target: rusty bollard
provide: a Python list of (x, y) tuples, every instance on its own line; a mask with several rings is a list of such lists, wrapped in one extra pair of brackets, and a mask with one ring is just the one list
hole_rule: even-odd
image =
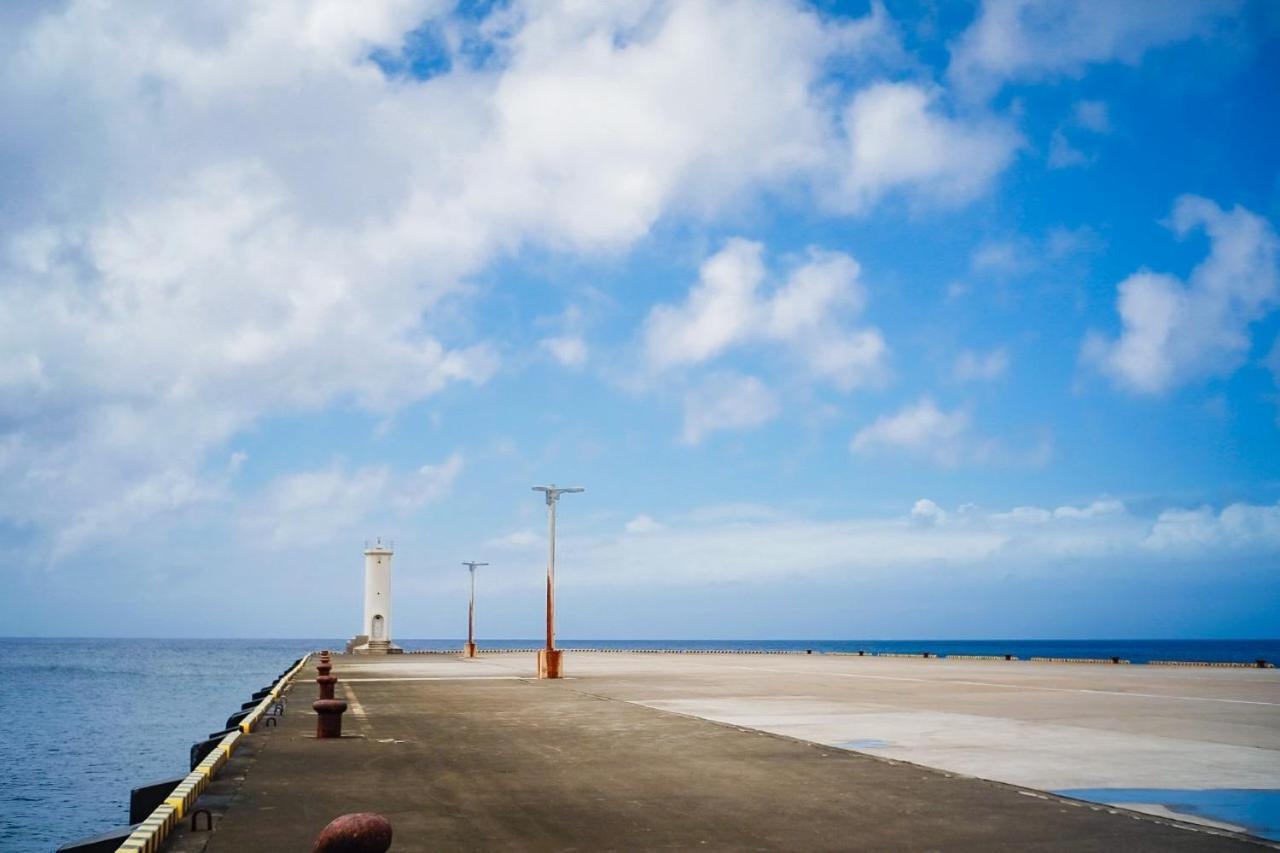
[(317, 714), (317, 726), (316, 735), (317, 739), (340, 738), (342, 734), (342, 715), (347, 709), (347, 704), (344, 700), (330, 699), (320, 699), (313, 702), (313, 709)]
[(334, 687), (338, 679), (330, 674), (332, 669), (327, 650), (325, 651), (316, 667), (318, 674), (316, 679), (319, 689), (318, 699), (323, 700), (331, 700), (335, 698)]
[(312, 853), (386, 853), (392, 841), (392, 827), (387, 819), (375, 813), (354, 813), (340, 816), (328, 824), (317, 837)]

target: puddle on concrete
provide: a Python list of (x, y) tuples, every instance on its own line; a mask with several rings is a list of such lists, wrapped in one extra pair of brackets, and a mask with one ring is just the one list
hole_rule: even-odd
[(881, 739), (860, 739), (843, 742), (835, 745), (839, 748), (853, 750), (885, 748), (892, 746), (892, 743)]
[(1158, 789), (1093, 788), (1057, 790), (1053, 793), (1074, 798), (1112, 805), (1141, 804), (1159, 805), (1178, 815), (1201, 818), (1241, 827), (1250, 833), (1271, 840), (1280, 840), (1280, 789)]

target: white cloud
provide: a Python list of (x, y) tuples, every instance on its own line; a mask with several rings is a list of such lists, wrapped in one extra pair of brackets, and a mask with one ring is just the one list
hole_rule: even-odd
[(1007, 350), (1003, 347), (998, 347), (985, 353), (969, 350), (962, 351), (954, 365), (953, 374), (957, 381), (965, 382), (982, 381), (992, 381), (1001, 377), (1006, 373), (1009, 366), (1009, 358)]
[(881, 376), (887, 348), (878, 329), (848, 327), (862, 312), (866, 299), (857, 262), (846, 254), (811, 249), (805, 262), (791, 270), (786, 280), (769, 295), (759, 292), (766, 277), (761, 244), (735, 237), (701, 265), (699, 278), (682, 304), (655, 306), (646, 320), (643, 337), (646, 360), (656, 372), (706, 362), (737, 346), (756, 343), (780, 344), (795, 354), (810, 373), (844, 390), (871, 383)]
[(1203, 228), (1211, 242), (1208, 256), (1193, 269), (1186, 283), (1171, 275), (1141, 269), (1118, 284), (1117, 306), (1123, 329), (1115, 341), (1094, 332), (1085, 342), (1083, 356), (1123, 387), (1141, 394), (1159, 394), (1198, 379), (1229, 374), (1242, 364), (1251, 346), (1249, 326), (1280, 304), (1280, 268), (1276, 265), (1280, 242), (1267, 220), (1239, 206), (1226, 211), (1204, 198), (1183, 195), (1175, 204), (1170, 225), (1179, 237)]
[(566, 367), (577, 368), (581, 367), (585, 364), (588, 354), (588, 347), (583, 338), (577, 335), (561, 335), (543, 339), (540, 344), (557, 362)]
[(1145, 541), (1144, 546), (1155, 551), (1180, 553), (1194, 555), (1224, 551), (1280, 552), (1280, 505), (1251, 505), (1236, 502), (1215, 513), (1211, 507), (1205, 506), (1194, 509), (1172, 509), (1161, 512)]
[[(1134, 513), (1117, 501), (1104, 498), (1084, 506), (1022, 507), (994, 512), (967, 505), (948, 511), (929, 499), (918, 500), (909, 512), (895, 516), (819, 521), (794, 518), (777, 512), (746, 519), (688, 518), (642, 536), (623, 534), (566, 537), (564, 582), (571, 584), (630, 585), (639, 583), (690, 584), (751, 581), (802, 575), (855, 578), (864, 583), (882, 577), (902, 578), (904, 572), (944, 571), (984, 577), (1063, 571), (1069, 560), (1093, 567), (1113, 560), (1132, 573), (1141, 565), (1157, 568), (1204, 559), (1235, 559), (1280, 554), (1280, 505), (1231, 504), (1220, 511), (1166, 509), (1154, 518)], [(670, 560), (670, 554), (682, 555), (677, 565)]]
[(269, 482), (246, 506), (240, 523), (255, 545), (273, 549), (310, 547), (360, 536), (370, 525), (409, 513), (448, 494), (463, 466), (463, 459), (458, 453), (437, 465), (425, 465), (410, 474), (399, 473), (387, 466), (365, 466), (350, 470), (339, 462), (323, 468), (280, 476)]
[[(208, 459), (235, 435), (263, 419), (349, 402), (385, 414), (457, 382), (485, 382), (498, 366), (498, 347), (483, 340), (456, 342), (442, 336), (441, 301), (459, 298), (459, 283), (495, 259), (529, 245), (594, 252), (626, 249), (666, 214), (712, 215), (760, 188), (819, 181), (833, 169), (838, 108), (821, 87), (830, 59), (860, 65), (893, 53), (894, 40), (882, 8), (858, 21), (827, 19), (789, 2), (584, 4), (516, 2), (478, 23), (448, 15), (452, 5), (434, 0), (373, 0), (359, 4), (266, 0), (226, 5), (71, 3), (9, 15), (0, 31), (0, 100), (6, 112), (0, 166), (7, 191), (0, 218), (0, 408), (6, 424), (3, 476), (12, 486), (0, 500), (0, 515), (25, 526), (100, 528), (111, 504), (117, 533), (130, 524), (116, 497), (148, 483), (200, 477)], [(396, 54), (406, 33), (427, 22), (443, 32), (449, 67), (426, 81), (388, 78), (368, 57), (374, 50)], [(814, 347), (814, 363), (831, 372), (850, 373), (876, 341), (839, 338)], [(584, 350), (569, 339), (547, 343), (552, 355), (575, 364)], [(134, 501), (134, 522), (171, 502)], [(482, 44), (489, 58), (477, 63), (461, 44)]]
[(780, 409), (773, 393), (757, 378), (729, 373), (716, 373), (709, 376), (699, 385), (686, 394), (684, 402), (684, 421), (681, 438), (685, 444), (697, 444), (707, 435), (716, 431), (748, 429), (759, 426), (773, 419)]
[(1053, 513), (1055, 518), (1066, 519), (1090, 519), (1113, 514), (1126, 512), (1126, 507), (1122, 502), (1112, 499), (1099, 499), (1083, 507), (1063, 506), (1056, 508)]
[(948, 514), (937, 504), (933, 501), (928, 499), (919, 499), (913, 506), (909, 515), (910, 519), (915, 523), (926, 526), (931, 526), (944, 523)]
[(1018, 241), (1003, 240), (986, 242), (976, 248), (970, 258), (970, 267), (976, 272), (1012, 275), (1024, 272), (1031, 268), (1034, 264), (1030, 249), (1024, 242)]
[(74, 520), (55, 531), (49, 558), (56, 561), (95, 541), (117, 537), (128, 531), (134, 518), (176, 512), (196, 506), (225, 500), (228, 495), (225, 482), (220, 480), (209, 481), (194, 477), (179, 469), (170, 468), (159, 471), (144, 479), (135, 479), (115, 500), (98, 504), (81, 513)]
[(393, 505), (402, 510), (409, 511), (448, 495), (451, 491), (464, 466), (464, 461), (461, 453), (454, 453), (442, 463), (433, 465), (429, 464), (421, 466), (414, 475), (404, 480), (399, 487), (399, 493), (394, 496)]
[(627, 533), (638, 534), (647, 534), (662, 530), (664, 526), (646, 514), (639, 514), (626, 523), (625, 530)]
[(506, 551), (530, 551), (547, 547), (545, 536), (528, 530), (516, 530), (485, 542), (485, 547), (498, 549)]
[(889, 452), (904, 454), (947, 467), (969, 464), (991, 464), (1030, 468), (1044, 467), (1052, 456), (1052, 443), (1048, 434), (1040, 434), (1034, 442), (1015, 442), (1012, 446), (1000, 437), (983, 435), (974, 428), (970, 413), (966, 408), (942, 409), (930, 397), (923, 397), (898, 411), (881, 416), (855, 433), (850, 443), (850, 449), (854, 454), (867, 455)]
[(970, 427), (970, 416), (962, 410), (943, 411), (929, 398), (922, 399), (894, 414), (883, 416), (857, 432), (851, 442), (851, 449), (856, 452), (867, 452), (880, 448), (903, 450), (947, 463), (958, 461), (959, 444)]
[(960, 85), (982, 95), (995, 91), (1004, 81), (1032, 81), (1078, 76), (1091, 64), (1113, 62), (1137, 63), (1148, 50), (1192, 38), (1212, 35), (1224, 21), (1242, 7), (1238, 0), (1171, 0), (1162, 3), (1118, 2), (1114, 0), (985, 0), (975, 22), (952, 44), (949, 76)]
[(1072, 143), (1068, 134), (1077, 135), (1101, 134), (1110, 131), (1109, 111), (1106, 102), (1091, 100), (1081, 100), (1074, 105), (1071, 119), (1054, 130), (1050, 142), (1048, 165), (1052, 168), (1065, 168), (1092, 164), (1096, 159), (1096, 153), (1087, 153)]
[(952, 205), (966, 202), (985, 191), (996, 177), (1008, 165), (1022, 141), (1009, 124), (987, 117), (964, 119), (948, 118), (937, 107), (937, 93), (909, 83), (879, 83), (858, 92), (843, 117), (850, 147), (839, 205), (854, 211), (864, 211), (891, 189), (905, 189), (913, 199), (936, 205)]

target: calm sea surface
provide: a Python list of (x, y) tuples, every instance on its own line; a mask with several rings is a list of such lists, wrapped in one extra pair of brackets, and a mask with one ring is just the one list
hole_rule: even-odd
[[(62, 843), (126, 823), (129, 789), (142, 783), (185, 774), (190, 744), (222, 728), (226, 717), (300, 655), (325, 646), (341, 648), (342, 642), (334, 639), (260, 640), (38, 639), (0, 638), (0, 713), (4, 734), (0, 739), (0, 851), (52, 851)], [(934, 641), (683, 641), (661, 640), (617, 641), (565, 639), (561, 647), (722, 649), (804, 651), (931, 652), (937, 654), (1012, 654), (1022, 657), (1119, 657), (1138, 662), (1154, 659), (1234, 661), (1280, 660), (1280, 640), (1206, 641)], [(461, 647), (456, 640), (401, 640), (406, 649), (449, 649)], [(537, 648), (538, 640), (493, 640), (481, 644), (494, 648)]]

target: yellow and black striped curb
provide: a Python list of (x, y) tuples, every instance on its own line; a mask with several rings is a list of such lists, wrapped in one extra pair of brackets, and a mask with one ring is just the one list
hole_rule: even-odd
[(285, 674), (275, 685), (270, 692), (238, 725), (243, 733), (250, 733), (271, 706), (279, 701), (279, 697), (295, 676), (306, 664), (311, 655), (307, 655), (292, 669)]
[(271, 705), (278, 701), (280, 696), (310, 659), (309, 654), (277, 681), (267, 696), (241, 722), (238, 730), (227, 734), (201, 762), (183, 779), (157, 808), (137, 827), (117, 850), (132, 853), (156, 853), (165, 839), (181, 819), (190, 813), (197, 799), (217, 773), (226, 763), (243, 738), (249, 733)]

